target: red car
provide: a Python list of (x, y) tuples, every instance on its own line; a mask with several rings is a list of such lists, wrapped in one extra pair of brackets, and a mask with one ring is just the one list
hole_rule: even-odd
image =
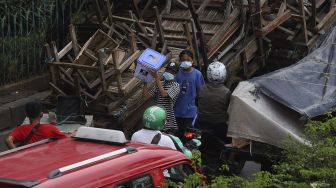
[(6, 152), (0, 153), (0, 187), (44, 187), (48, 188), (57, 187), (69, 188), (74, 187), (111, 187), (124, 188), (134, 187), (138, 188), (147, 187), (161, 187), (166, 178), (176, 182), (182, 181), (188, 175), (194, 173), (190, 160), (181, 152), (167, 148), (154, 145), (132, 142), (128, 142), (125, 138), (123, 132), (110, 130), (86, 127), (81, 127), (73, 138), (67, 138), (54, 141), (52, 140), (45, 140), (12, 150)]

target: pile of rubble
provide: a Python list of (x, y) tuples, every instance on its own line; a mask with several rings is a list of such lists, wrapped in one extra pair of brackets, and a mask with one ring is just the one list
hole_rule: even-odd
[[(54, 43), (45, 45), (49, 58), (51, 80), (49, 84), (54, 91), (55, 95), (80, 95), (87, 103), (91, 111), (113, 117), (121, 122), (133, 115), (148, 101), (142, 98), (141, 83), (133, 75), (137, 59), (145, 48), (151, 48), (168, 56), (167, 61), (174, 59), (181, 50), (188, 49), (194, 52), (197, 67), (204, 71), (208, 63), (215, 60), (220, 61), (227, 66), (229, 77), (227, 84), (230, 88), (234, 88), (241, 80), (250, 78), (257, 71), (264, 66), (270, 50), (275, 48), (292, 49), (300, 49), (303, 54), (308, 52), (314, 45), (320, 34), (334, 22), (336, 15), (335, 1), (329, 0), (306, 1), (302, 0), (283, 1), (279, 0), (246, 0), (235, 1), (225, 0), (198, 0), (134, 1), (122, 1), (96, 0), (94, 3), (96, 12), (90, 13), (95, 23), (90, 25), (70, 25), (69, 30), (71, 41), (59, 51)], [(82, 31), (89, 27), (98, 28), (88, 39), (83, 41)]]

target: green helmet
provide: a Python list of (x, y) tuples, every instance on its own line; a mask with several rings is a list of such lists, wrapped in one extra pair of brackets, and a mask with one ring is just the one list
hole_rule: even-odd
[(159, 130), (161, 130), (164, 126), (166, 118), (166, 113), (164, 109), (160, 107), (156, 106), (150, 106), (152, 107), (147, 108), (144, 113), (143, 116), (143, 122), (144, 126), (150, 129)]

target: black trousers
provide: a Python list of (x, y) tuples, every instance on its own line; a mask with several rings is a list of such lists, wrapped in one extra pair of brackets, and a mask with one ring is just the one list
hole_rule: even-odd
[(180, 118), (176, 117), (176, 120), (178, 128), (177, 135), (181, 140), (184, 144), (187, 140), (184, 135), (185, 133), (185, 131), (187, 127), (191, 127), (192, 125), (193, 119), (195, 118)]
[(228, 128), (225, 122), (219, 123), (214, 123), (206, 121), (197, 120), (196, 123), (196, 128), (200, 129), (202, 130), (202, 134), (201, 139), (202, 144), (200, 148), (202, 163), (204, 165), (209, 165), (215, 168), (218, 168), (219, 163), (218, 159), (219, 159), (221, 152), (222, 147), (223, 149), (223, 143), (219, 143), (218, 139), (226, 143), (230, 143), (231, 139), (227, 137), (227, 130)]

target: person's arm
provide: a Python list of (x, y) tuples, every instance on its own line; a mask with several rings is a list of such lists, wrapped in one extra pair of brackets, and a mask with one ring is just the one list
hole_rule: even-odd
[(142, 93), (144, 98), (147, 98), (148, 96), (148, 91), (149, 93), (148, 88), (148, 86), (146, 82), (144, 82), (143, 85), (143, 93)]
[(166, 97), (168, 96), (167, 90), (166, 92), (163, 87), (159, 76), (157, 72), (153, 72), (152, 75), (155, 79), (155, 82), (158, 89), (161, 95), (161, 96)]
[(10, 135), (9, 135), (5, 141), (6, 144), (9, 149), (13, 149), (17, 147), (15, 146), (13, 137)]

